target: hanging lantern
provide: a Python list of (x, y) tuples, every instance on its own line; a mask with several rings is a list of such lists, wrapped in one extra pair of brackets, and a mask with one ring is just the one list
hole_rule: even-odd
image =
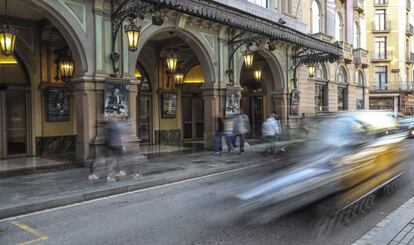
[(174, 75), (175, 87), (177, 88), (181, 88), (183, 86), (184, 76), (185, 76), (184, 71), (180, 66), (176, 71)]
[(0, 47), (1, 51), (4, 55), (8, 56), (12, 55), (14, 50), (16, 37), (16, 30), (9, 25), (5, 25), (1, 31), (0, 29)]
[(254, 77), (256, 81), (260, 81), (262, 77), (262, 69), (260, 67), (256, 67), (253, 72)]
[(312, 78), (315, 76), (316, 69), (315, 65), (312, 64), (308, 66), (309, 77)]
[[(55, 78), (57, 80), (61, 80), (66, 82), (70, 80), (73, 77), (74, 73), (74, 62), (71, 56), (70, 52), (68, 48), (63, 48), (65, 49), (60, 49), (55, 51), (56, 55), (56, 59), (55, 62), (57, 66), (57, 74)], [(60, 79), (59, 77), (60, 74)]]
[(243, 55), (244, 65), (248, 68), (252, 67), (253, 64), (254, 54), (248, 47), (243, 53)]
[(125, 32), (127, 36), (128, 40), (128, 47), (129, 51), (133, 52), (137, 51), (138, 46), (138, 42), (141, 28), (139, 27), (131, 20), (129, 24), (125, 26)]
[(169, 50), (171, 51), (167, 51), (166, 58), (166, 60), (167, 68), (170, 73), (174, 73), (176, 71), (177, 67), (177, 60), (178, 62), (177, 56), (173, 50)]
[(74, 63), (71, 57), (63, 57), (59, 62), (59, 70), (61, 77), (61, 78), (63, 81), (67, 81), (71, 79), (73, 77), (74, 71)]

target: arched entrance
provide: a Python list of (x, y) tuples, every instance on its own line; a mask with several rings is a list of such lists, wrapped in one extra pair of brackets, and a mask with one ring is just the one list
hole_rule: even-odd
[[(247, 68), (243, 64), (240, 75), (240, 83), (242, 90), (241, 108), (249, 117), (251, 124), (251, 137), (261, 137), (261, 129), (263, 121), (274, 111), (279, 117), (284, 118), (286, 117), (286, 111), (284, 111), (283, 96), (280, 97), (280, 93), (283, 95), (284, 84), (283, 76), (279, 64), (273, 54), (263, 51), (256, 51), (254, 57), (254, 63), (252, 68)], [(261, 70), (261, 77), (254, 77), (254, 70)]]
[[(83, 76), (88, 69), (84, 45), (88, 42), (81, 42), (80, 38), (85, 38), (79, 25), (63, 4), (55, 4), (43, 1), (27, 0), (20, 1), (8, 1), (8, 16), (7, 21), (17, 32), (15, 49), (12, 56), (16, 58), (17, 64), (1, 64), (0, 71), (0, 105), (0, 120), (1, 127), (0, 158), (17, 157), (39, 157), (69, 160), (74, 160), (77, 140), (77, 122), (84, 123), (75, 114), (73, 84), (69, 84), (67, 80), (63, 81), (59, 66), (60, 61), (70, 57), (74, 62), (75, 78)], [(56, 162), (42, 159), (38, 163), (23, 159), (12, 165), (1, 165), (7, 170), (24, 169), (34, 167), (44, 167), (50, 164), (55, 166)], [(0, 15), (4, 15), (3, 9), (0, 9)], [(4, 6), (4, 1), (0, 1), (0, 6)], [(82, 138), (78, 143), (88, 140)]]
[(30, 111), (29, 105), (30, 97), (30, 81), (27, 75), (26, 69), (18, 58), (4, 56), (0, 55), (0, 128), (1, 132), (0, 143), (0, 158), (5, 158), (23, 156), (27, 156), (30, 149)]
[(135, 77), (140, 81), (139, 92), (137, 100), (137, 134), (141, 141), (141, 144), (149, 144), (153, 143), (152, 130), (153, 125), (152, 110), (152, 88), (151, 81), (146, 71), (143, 66), (137, 63), (137, 68), (135, 73)]
[(185, 76), (181, 93), (182, 99), (182, 114), (183, 140), (196, 140), (203, 139), (204, 135), (204, 104), (202, 95), (201, 86), (204, 82), (204, 79), (201, 66), (198, 64), (190, 68), (187, 72)]
[[(144, 92), (141, 87), (139, 92), (138, 101), (142, 98), (142, 93), (151, 95), (152, 102), (151, 105), (152, 119), (149, 127), (152, 132), (150, 133), (153, 140), (149, 143), (160, 144), (181, 144), (189, 141), (202, 143), (205, 135), (205, 116), (204, 99), (201, 87), (207, 77), (211, 80), (214, 75), (210, 68), (211, 60), (203, 46), (193, 35), (183, 30), (164, 28), (160, 30), (149, 28), (143, 32), (141, 41), (145, 44), (139, 50), (139, 54), (137, 58), (137, 68), (148, 71), (147, 77), (150, 82), (151, 91)], [(175, 73), (170, 71), (167, 61), (167, 56), (172, 55), (176, 57), (176, 70), (182, 70), (184, 74), (184, 78), (181, 84), (177, 84), (175, 77)], [(137, 114), (137, 118), (142, 118), (141, 112), (138, 108)]]
[(263, 84), (259, 81), (253, 79), (249, 79), (242, 82), (241, 84), (242, 88), (242, 92), (241, 107), (242, 111), (247, 114), (251, 122), (251, 135), (259, 137), (261, 136), (261, 126), (265, 118), (264, 111), (264, 99), (266, 95)]

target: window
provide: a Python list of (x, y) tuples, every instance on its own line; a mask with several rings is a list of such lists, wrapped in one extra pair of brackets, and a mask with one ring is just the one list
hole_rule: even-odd
[(321, 10), (320, 6), (318, 2), (314, 0), (312, 3), (311, 12), (311, 33), (317, 33), (321, 32), (321, 19), (322, 21), (321, 14)]
[(338, 86), (338, 111), (346, 110), (346, 96), (347, 88), (342, 86)]
[(315, 79), (322, 81), (328, 80), (327, 79), (327, 73), (325, 67), (321, 64), (319, 63), (315, 65)]
[(268, 0), (248, 0), (248, 1), (260, 6), (265, 7), (263, 8), (268, 8)]
[(337, 71), (336, 78), (337, 82), (342, 83), (348, 83), (347, 76), (345, 69), (342, 65), (340, 68), (339, 67)]
[(386, 10), (382, 9), (379, 9), (375, 10), (375, 30), (386, 30), (387, 26), (386, 25)]
[(360, 69), (358, 72), (357, 70), (356, 77), (356, 84), (357, 84), (361, 86), (363, 86), (365, 84), (363, 72)]
[(344, 41), (344, 25), (342, 15), (338, 12), (336, 13), (335, 22), (335, 36), (336, 40), (340, 41)]
[(379, 66), (375, 67), (375, 85), (374, 89), (379, 89), (383, 90), (387, 88), (388, 84), (387, 77), (387, 66)]
[(327, 107), (327, 85), (325, 84), (316, 84), (315, 87), (315, 112), (321, 112), (326, 111)]
[(387, 58), (386, 51), (386, 37), (376, 37), (375, 40), (375, 59), (385, 59)]
[(354, 48), (360, 48), (361, 46), (361, 36), (359, 24), (356, 22), (354, 22)]
[(386, 2), (386, 0), (375, 0), (375, 4), (385, 4)]

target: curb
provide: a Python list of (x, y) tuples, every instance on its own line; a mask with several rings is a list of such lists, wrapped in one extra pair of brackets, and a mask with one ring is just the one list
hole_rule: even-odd
[(404, 232), (404, 228), (414, 219), (414, 197), (403, 204), (397, 209), (381, 221), (374, 227), (359, 239), (352, 244), (355, 245), (375, 245), (398, 244), (399, 241), (396, 241), (396, 239), (399, 234)]
[(149, 188), (197, 178), (225, 172), (228, 171), (241, 169), (258, 167), (267, 165), (270, 163), (258, 163), (254, 164), (248, 163), (250, 164), (242, 164), (235, 167), (223, 167), (191, 173), (186, 175), (185, 174), (149, 180), (139, 183), (133, 183), (122, 186), (113, 187), (71, 195), (58, 198), (16, 206), (2, 209), (0, 209), (0, 220), (26, 214), (69, 205), (89, 201), (96, 199), (110, 196)]

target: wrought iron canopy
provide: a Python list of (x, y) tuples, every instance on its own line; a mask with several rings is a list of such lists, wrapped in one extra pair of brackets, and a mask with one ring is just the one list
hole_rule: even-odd
[(261, 18), (248, 13), (240, 14), (240, 11), (235, 10), (228, 6), (214, 1), (200, 0), (140, 0), (154, 4), (162, 8), (167, 8), (186, 13), (195, 16), (213, 21), (239, 29), (265, 36), (272, 39), (283, 41), (314, 50), (327, 53), (339, 58), (342, 54), (342, 48), (330, 43), (323, 41), (301, 32), (278, 23)]

